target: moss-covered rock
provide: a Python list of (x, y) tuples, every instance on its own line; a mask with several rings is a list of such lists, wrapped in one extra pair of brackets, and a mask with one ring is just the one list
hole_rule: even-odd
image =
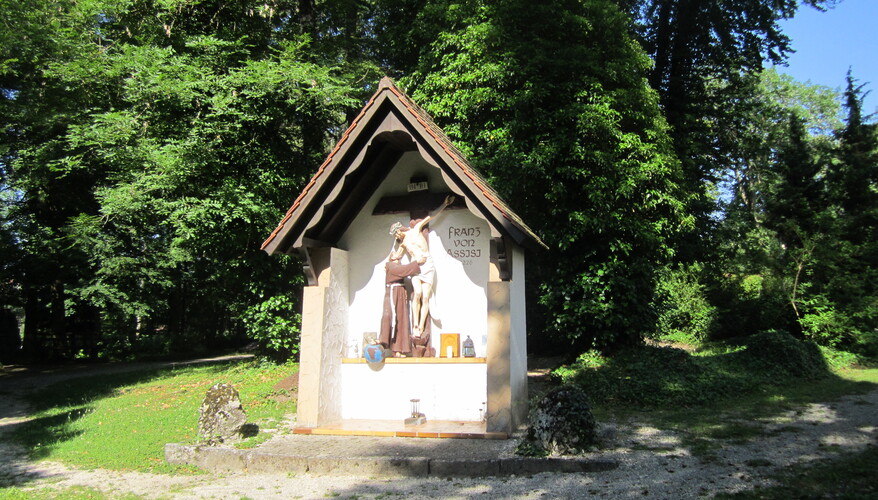
[(517, 450), (518, 454), (530, 456), (543, 456), (551, 454), (575, 454), (585, 452), (596, 443), (596, 425), (586, 393), (578, 386), (566, 384), (551, 390), (538, 401), (529, 416), (527, 434)]
[(200, 417), (198, 423), (198, 432), (201, 439), (208, 444), (217, 444), (237, 441), (241, 439), (247, 419), (246, 414), (241, 403), (238, 391), (232, 385), (219, 383), (209, 389), (200, 409)]

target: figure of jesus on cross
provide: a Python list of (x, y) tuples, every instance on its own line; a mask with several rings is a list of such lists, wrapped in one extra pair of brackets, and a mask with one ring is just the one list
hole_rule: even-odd
[(393, 261), (399, 261), (406, 252), (412, 261), (420, 265), (420, 273), (411, 278), (413, 288), (412, 307), (412, 315), (414, 319), (413, 332), (414, 336), (419, 337), (425, 331), (427, 319), (429, 315), (429, 301), (432, 296), (435, 277), (435, 267), (432, 257), (429, 252), (428, 244), (423, 232), (424, 227), (454, 201), (454, 196), (448, 195), (436, 211), (419, 221), (411, 228), (403, 226), (400, 222), (393, 223), (390, 232), (399, 243), (399, 247), (392, 251), (389, 258)]

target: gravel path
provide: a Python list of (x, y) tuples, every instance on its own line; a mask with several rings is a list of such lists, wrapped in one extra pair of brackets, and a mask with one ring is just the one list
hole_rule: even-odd
[(633, 422), (606, 426), (603, 431), (609, 445), (594, 456), (618, 461), (620, 466), (613, 471), (578, 474), (543, 474), (494, 478), (401, 478), (387, 479), (346, 476), (321, 477), (308, 475), (268, 474), (242, 474), (179, 476), (97, 470), (81, 470), (50, 462), (29, 463), (24, 458), (24, 453), (2, 438), (2, 434), (24, 418), (26, 408), (14, 394), (44, 385), (46, 377), (37, 377), (13, 387), (0, 381), (0, 480), (12, 478), (20, 487), (29, 489), (87, 487), (103, 491), (112, 497), (130, 494), (145, 498), (209, 499), (258, 499), (350, 497), (361, 498), (495, 498), (514, 499), (599, 497), (604, 498), (696, 498), (774, 485), (766, 476), (781, 468), (860, 450), (878, 444), (878, 390), (828, 403), (811, 404), (769, 420), (732, 423), (758, 430), (759, 438), (746, 441), (722, 440), (712, 444), (707, 451), (694, 456), (684, 434), (653, 428)]

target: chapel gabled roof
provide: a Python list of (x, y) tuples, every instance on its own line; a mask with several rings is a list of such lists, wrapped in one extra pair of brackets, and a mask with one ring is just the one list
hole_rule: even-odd
[(261, 248), (270, 254), (287, 253), (304, 245), (309, 241), (319, 244), (334, 244), (368, 199), (387, 172), (384, 166), (394, 164), (404, 151), (418, 150), (427, 161), (441, 169), (452, 190), (466, 198), (470, 209), (486, 219), (494, 230), (525, 247), (547, 247), (542, 241), (507, 204), (470, 163), (427, 113), (398, 88), (390, 78), (386, 77), (380, 81), (378, 89), (346, 131)]

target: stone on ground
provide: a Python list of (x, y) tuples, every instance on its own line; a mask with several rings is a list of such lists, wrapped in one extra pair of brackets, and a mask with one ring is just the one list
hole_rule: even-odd
[(538, 402), (529, 415), (527, 432), (524, 442), (520, 448), (520, 453), (534, 455), (546, 454), (563, 455), (583, 453), (596, 443), (596, 426), (587, 395), (582, 389), (574, 385), (564, 385), (550, 391)]
[(209, 444), (217, 444), (239, 440), (242, 436), (247, 419), (245, 412), (241, 403), (238, 391), (231, 384), (217, 383), (209, 389), (200, 409), (200, 416), (198, 424), (198, 431), (200, 438)]

